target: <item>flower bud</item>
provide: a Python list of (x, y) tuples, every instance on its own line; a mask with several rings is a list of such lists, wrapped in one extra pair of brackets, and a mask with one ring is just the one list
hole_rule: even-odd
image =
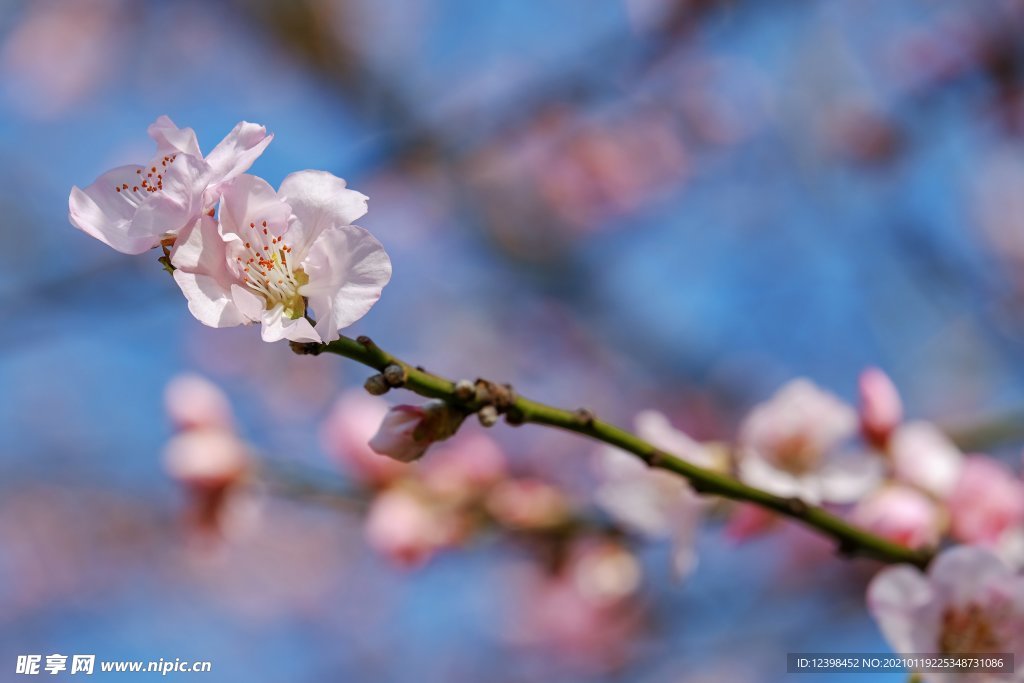
[(893, 432), (899, 425), (903, 417), (902, 401), (897, 389), (889, 377), (879, 368), (868, 368), (859, 377), (860, 405), (860, 426), (864, 438), (877, 448), (884, 448)]
[(167, 413), (174, 426), (180, 430), (203, 429), (220, 429), (229, 430), (233, 429), (233, 415), (228, 399), (219, 387), (203, 377), (193, 374), (185, 374), (175, 377), (167, 386), (165, 392), (165, 404)]
[(369, 445), (377, 453), (389, 456), (401, 462), (409, 462), (420, 459), (431, 443), (449, 438), (455, 433), (465, 417), (465, 413), (440, 400), (432, 400), (420, 406), (400, 405), (391, 408), (385, 416), (378, 431), (369, 441)]

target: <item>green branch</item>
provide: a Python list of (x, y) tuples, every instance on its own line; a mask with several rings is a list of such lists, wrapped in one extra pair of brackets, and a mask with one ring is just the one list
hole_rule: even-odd
[(683, 459), (660, 450), (632, 433), (596, 418), (586, 410), (565, 410), (519, 396), (508, 386), (479, 379), (475, 384), (463, 381), (458, 383), (409, 364), (382, 350), (367, 337), (360, 337), (356, 340), (344, 336), (328, 344), (291, 343), (295, 353), (315, 355), (326, 352), (349, 358), (377, 370), (382, 375), (369, 378), (368, 389), (402, 387), (428, 398), (442, 399), (469, 412), (479, 412), (483, 423), (493, 422), (501, 412), (509, 424), (531, 423), (550, 426), (580, 434), (632, 453), (650, 466), (669, 471), (686, 478), (697, 492), (755, 504), (801, 522), (834, 539), (841, 554), (867, 556), (887, 563), (909, 563), (923, 568), (932, 559), (932, 552), (908, 549), (866, 531), (819, 507), (809, 505), (799, 499), (778, 496), (743, 483), (730, 477), (695, 465)]

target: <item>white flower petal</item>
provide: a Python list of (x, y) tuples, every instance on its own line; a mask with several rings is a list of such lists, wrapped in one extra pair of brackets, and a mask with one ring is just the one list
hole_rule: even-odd
[(267, 134), (265, 127), (250, 122), (242, 121), (214, 148), (206, 158), (210, 168), (210, 183), (215, 184), (228, 181), (249, 169), (255, 160), (262, 154), (273, 138), (273, 134)]
[(289, 239), (294, 249), (303, 255), (323, 231), (329, 228), (350, 225), (366, 214), (368, 198), (361, 193), (348, 189), (344, 180), (324, 171), (305, 170), (291, 174), (284, 179), (279, 189), (279, 194), (291, 207), (298, 219), (298, 224), (291, 232)]
[(175, 270), (173, 277), (188, 301), (188, 308), (195, 318), (205, 325), (217, 328), (235, 326), (248, 321), (235, 305), (228, 291), (212, 276), (186, 272), (182, 270)]
[(345, 328), (364, 316), (380, 297), (383, 287), (389, 282), (392, 272), (390, 259), (381, 244), (368, 232), (355, 226), (340, 226), (324, 230), (313, 244), (301, 265), (310, 280), (298, 290), (308, 300), (317, 317), (317, 332), (326, 341), (337, 339), (339, 329)]
[(168, 116), (162, 115), (154, 123), (149, 126), (147, 131), (150, 137), (157, 143), (158, 155), (171, 154), (185, 154), (201, 159), (202, 156), (194, 130), (190, 128), (178, 128)]
[(300, 342), (314, 342), (318, 343), (322, 341), (313, 328), (309, 321), (304, 318), (291, 319), (284, 314), (284, 307), (279, 304), (270, 309), (263, 312), (262, 319), (262, 339), (267, 342), (273, 342), (285, 339)]
[(842, 504), (855, 502), (877, 487), (883, 476), (884, 465), (881, 460), (866, 453), (839, 455), (829, 458), (817, 472), (823, 501)]
[(935, 651), (940, 627), (939, 620), (940, 612), (934, 590), (925, 576), (918, 570), (905, 564), (882, 570), (870, 583), (867, 593), (868, 606), (886, 639), (897, 653), (923, 653)]

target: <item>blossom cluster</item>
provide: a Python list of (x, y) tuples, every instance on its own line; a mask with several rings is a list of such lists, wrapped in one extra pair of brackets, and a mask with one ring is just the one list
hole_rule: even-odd
[(157, 150), (147, 164), (120, 166), (105, 173), (85, 189), (72, 188), (69, 201), (69, 219), (74, 226), (120, 252), (134, 255), (162, 246), (191, 313), (206, 326), (227, 327), (260, 322), (264, 341), (328, 342), (368, 312), (391, 277), (391, 261), (380, 243), (367, 231), (352, 224), (367, 212), (367, 196), (348, 188), (345, 181), (324, 171), (303, 170), (287, 176), (276, 191), (265, 179), (245, 173), (273, 139), (263, 126), (241, 121), (207, 156), (202, 155), (194, 130), (177, 127), (167, 116), (161, 116), (148, 128)]
[[(965, 454), (939, 427), (925, 420), (905, 420), (900, 392), (883, 371), (871, 367), (860, 376), (858, 408), (804, 379), (794, 379), (748, 413), (731, 445), (696, 441), (655, 410), (635, 417), (635, 432), (650, 444), (693, 465), (804, 505), (821, 505), (865, 530), (907, 548), (940, 552), (927, 573), (903, 565), (880, 571), (868, 588), (868, 605), (891, 644), (899, 651), (953, 654), (1024, 653), (1024, 482), (1004, 462), (984, 454)], [(696, 567), (695, 538), (711, 509), (730, 512), (729, 532), (742, 539), (777, 526), (774, 513), (697, 494), (685, 479), (647, 465), (630, 455), (603, 445), (593, 459), (595, 480), (590, 500), (581, 502), (563, 488), (538, 476), (514, 472), (501, 446), (484, 433), (460, 430), (469, 410), (455, 400), (389, 407), (377, 394), (392, 386), (386, 370), (366, 385), (373, 395), (344, 394), (323, 424), (322, 443), (352, 479), (369, 506), (363, 530), (369, 546), (402, 567), (418, 567), (438, 553), (494, 530), (526, 540), (544, 560), (535, 630), (583, 649), (605, 651), (606, 640), (593, 638), (592, 621), (623, 625), (639, 588), (640, 565), (622, 539), (631, 535), (670, 541), (674, 573), (684, 577)], [(90, 187), (71, 189), (68, 214), (75, 227), (122, 253), (137, 254), (159, 248), (194, 317), (212, 328), (260, 323), (264, 340), (327, 343), (369, 311), (391, 277), (391, 260), (371, 233), (352, 224), (367, 212), (367, 197), (328, 172), (307, 170), (288, 175), (278, 188), (246, 172), (273, 139), (262, 126), (242, 121), (205, 157), (193, 132), (162, 116), (148, 128), (157, 150), (146, 165), (120, 166), (100, 176)], [(225, 532), (234, 495), (255, 477), (256, 458), (237, 432), (229, 403), (217, 386), (191, 375), (175, 380), (167, 389), (167, 410), (177, 430), (164, 453), (167, 470), (189, 492), (193, 522), (207, 531)], [(499, 413), (489, 404), (478, 413), (483, 426), (493, 425)]]

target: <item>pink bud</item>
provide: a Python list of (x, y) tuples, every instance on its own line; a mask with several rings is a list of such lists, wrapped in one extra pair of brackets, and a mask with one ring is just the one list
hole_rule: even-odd
[(367, 541), (372, 548), (401, 566), (414, 567), (421, 565), (436, 551), (450, 542), (457, 536), (455, 520), (414, 491), (402, 488), (392, 488), (386, 490), (376, 497), (371, 505), (364, 529)]
[(173, 437), (166, 446), (164, 456), (165, 467), (170, 476), (182, 484), (192, 503), (189, 512), (191, 520), (199, 529), (206, 531), (219, 531), (222, 512), (230, 497), (230, 491), (245, 477), (248, 467), (248, 456), (245, 444), (231, 432), (219, 429), (192, 429)]
[(337, 401), (321, 427), (321, 441), (324, 449), (343, 467), (362, 480), (374, 486), (383, 486), (403, 475), (407, 469), (405, 465), (393, 459), (374, 452), (369, 446), (369, 442), (380, 426), (388, 411), (388, 404), (381, 399), (370, 396), (361, 390), (353, 390), (342, 395)]
[(426, 486), (437, 495), (449, 498), (464, 498), (482, 494), (506, 476), (507, 470), (506, 458), (500, 447), (493, 439), (482, 433), (472, 433), (459, 436), (436, 450), (423, 466), (423, 480)]
[(207, 379), (195, 374), (185, 374), (175, 377), (165, 388), (165, 404), (167, 413), (175, 427), (181, 430), (210, 428), (228, 430), (233, 430), (233, 416), (229, 401), (221, 389)]
[(931, 498), (909, 486), (893, 485), (884, 487), (860, 501), (851, 513), (851, 519), (856, 524), (891, 541), (910, 548), (934, 547), (938, 544), (942, 530), (943, 511)]
[(570, 506), (566, 496), (561, 490), (539, 479), (511, 479), (498, 484), (490, 493), (486, 502), (487, 511), (501, 524), (512, 529), (545, 529), (555, 527), (568, 521), (570, 514)]
[(764, 534), (771, 530), (779, 520), (779, 516), (774, 512), (750, 503), (742, 503), (736, 506), (730, 517), (725, 529), (726, 536), (737, 542), (743, 542)]
[(1024, 523), (1024, 485), (1006, 465), (988, 456), (974, 455), (965, 459), (955, 486), (947, 499), (951, 516), (952, 533), (958, 540), (968, 543), (993, 544), (999, 541), (1004, 533)]
[(369, 446), (377, 453), (389, 456), (401, 462), (410, 462), (421, 458), (431, 443), (449, 438), (453, 435), (465, 417), (464, 413), (457, 411), (441, 400), (427, 402), (421, 406), (401, 405), (392, 407), (385, 416), (378, 431), (369, 441)]
[(877, 368), (871, 367), (863, 371), (859, 379), (860, 405), (860, 423), (862, 434), (867, 441), (879, 449), (885, 448), (890, 436), (903, 420), (903, 406), (898, 390), (886, 373)]

